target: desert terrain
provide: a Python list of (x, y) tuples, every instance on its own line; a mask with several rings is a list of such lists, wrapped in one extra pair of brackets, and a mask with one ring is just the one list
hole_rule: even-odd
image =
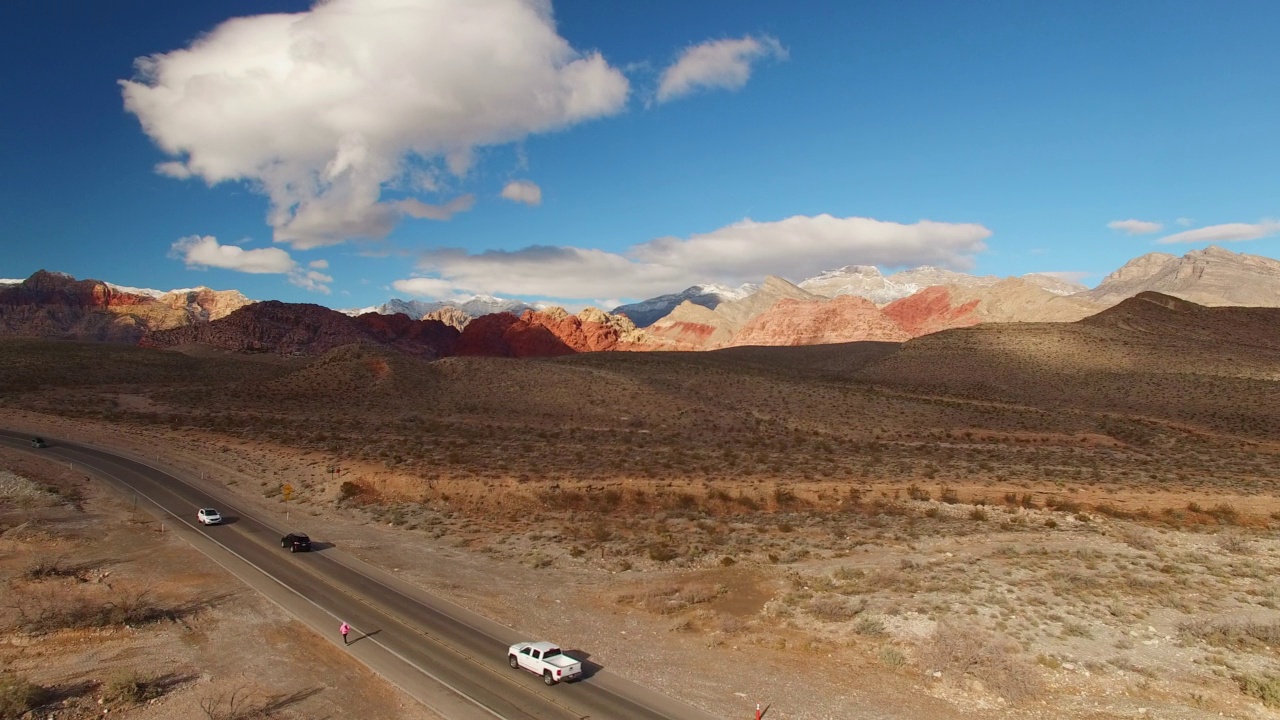
[[(292, 483), (307, 531), (495, 620), (589, 651), (596, 663), (723, 717), (751, 717), (757, 701), (770, 706), (769, 718), (1265, 718), (1279, 705), (1280, 565), (1276, 381), (1280, 376), (1280, 310), (1205, 307), (1146, 293), (1077, 323), (980, 325), (898, 342), (732, 349), (697, 353), (589, 353), (551, 359), (456, 357), (429, 361), (377, 347), (347, 344), (317, 358), (235, 354), (192, 345), (169, 350), (30, 340), (0, 341), (0, 397), (7, 427), (120, 447), (200, 475), (266, 515), (283, 515), (279, 487)], [(32, 626), (12, 607), (5, 616), (6, 666), (46, 688), (105, 680), (76, 675), (74, 653), (62, 650), (67, 669), (45, 675), (16, 648), (57, 646), (61, 634)], [(173, 599), (208, 636), (227, 613), (271, 613), (243, 589), (215, 603), (199, 593), (220, 583), (214, 566), (201, 581), (173, 582)], [(59, 553), (33, 544), (5, 566), (10, 589), (32, 592), (31, 564)], [(199, 554), (128, 524), (100, 519), (122, 543), (165, 542), (165, 552)], [(21, 453), (8, 453), (5, 468), (40, 485), (57, 478)], [(340, 683), (311, 676), (306, 683), (254, 690), (264, 699)], [(360, 698), (326, 691), (336, 717), (350, 716)], [(186, 633), (181, 622), (142, 624), (137, 633)], [(200, 699), (198, 682), (177, 681), (171, 697)], [(118, 575), (158, 573), (140, 554)], [(81, 511), (50, 504), (51, 528)], [(100, 513), (120, 514), (120, 499), (102, 496)], [(359, 673), (338, 659), (321, 673)], [(282, 711), (312, 717), (303, 701)], [(146, 703), (122, 710), (146, 718)], [(121, 651), (147, 642), (123, 637)], [(545, 598), (529, 611), (523, 597)]]

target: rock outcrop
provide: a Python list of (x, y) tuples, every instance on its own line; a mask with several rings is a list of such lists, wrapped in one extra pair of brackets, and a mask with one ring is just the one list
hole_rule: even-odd
[[(768, 276), (757, 291), (742, 299), (721, 304), (707, 314), (691, 303), (683, 303), (670, 314), (647, 328), (651, 344), (657, 349), (709, 349), (728, 346), (746, 324), (785, 298), (806, 301), (820, 301), (824, 299), (776, 276)], [(697, 338), (704, 338), (700, 344), (694, 344)]]
[(615, 307), (610, 313), (626, 315), (639, 328), (647, 327), (671, 313), (682, 303), (687, 302), (712, 310), (724, 303), (739, 300), (758, 290), (757, 286), (748, 284), (735, 288), (715, 284), (694, 285), (681, 292), (654, 297), (641, 302)]
[(1212, 306), (1235, 305), (1239, 306), (1280, 307), (1280, 261), (1259, 256), (1237, 253), (1215, 246), (1211, 246), (1178, 257), (1164, 253), (1151, 253), (1132, 260), (1105, 278), (1099, 286), (1080, 295), (1101, 304), (1112, 305), (1143, 292), (1152, 291), (1178, 297), (1201, 305)]
[(861, 341), (879, 341), (902, 342), (912, 337), (870, 301), (861, 297), (845, 295), (829, 300), (801, 300), (783, 298), (766, 311), (749, 321), (729, 343), (733, 346), (755, 345), (786, 346), (828, 344)]
[(448, 306), (428, 313), (421, 318), (424, 320), (437, 320), (461, 332), (473, 318), (473, 317), (460, 309), (452, 306)]
[(463, 330), (456, 347), (456, 354), (504, 357), (551, 357), (576, 353), (639, 349), (646, 341), (646, 335), (624, 316), (612, 315), (595, 308), (588, 308), (574, 316), (559, 308), (552, 308), (545, 311), (527, 311), (518, 317), (510, 313), (497, 313), (476, 318)]
[(252, 302), (237, 291), (216, 291), (205, 288), (186, 289), (164, 293), (120, 287), (96, 280), (77, 280), (71, 276), (42, 270), (23, 281), (0, 286), (0, 336), (43, 337), (129, 343), (137, 342), (148, 330), (175, 328), (220, 318)]
[(57, 338), (130, 343), (136, 342), (146, 330), (145, 321), (132, 311), (155, 303), (149, 296), (118, 291), (105, 283), (94, 280), (78, 280), (68, 275), (40, 270), (20, 283), (0, 287), (0, 336)]

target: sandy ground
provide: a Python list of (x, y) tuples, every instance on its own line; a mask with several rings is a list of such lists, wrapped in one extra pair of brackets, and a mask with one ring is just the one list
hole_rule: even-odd
[[(486, 524), (442, 508), (423, 507), (420, 519), (407, 524), (333, 499), (337, 484), (346, 476), (377, 485), (377, 469), (347, 464), (335, 478), (318, 458), (260, 443), (154, 429), (120, 428), (17, 412), (5, 424), (49, 435), (106, 444), (145, 455), (234, 494), (246, 510), (283, 520), (283, 505), (270, 489), (286, 481), (300, 488), (292, 525), (492, 619), (579, 650), (610, 670), (726, 718), (752, 718), (756, 702), (770, 707), (769, 720), (857, 718), (1265, 718), (1278, 716), (1238, 688), (1241, 673), (1274, 673), (1276, 658), (1271, 646), (1219, 648), (1187, 639), (1186, 624), (1197, 617), (1277, 623), (1272, 577), (1280, 567), (1280, 549), (1264, 517), (1276, 500), (1205, 494), (1203, 503), (1237, 502), (1261, 519), (1232, 551), (1219, 533), (1158, 530), (1112, 518), (1049, 510), (915, 502), (912, 518), (876, 518), (857, 528), (797, 520), (797, 530), (765, 533), (751, 524), (731, 525), (728, 534), (790, 556), (775, 562), (745, 550), (732, 566), (717, 562), (717, 554), (678, 567), (637, 557), (540, 551), (575, 544), (577, 529), (561, 522), (522, 528), (519, 515)], [(317, 692), (337, 709), (379, 699), (363, 717), (427, 717), (399, 707), (399, 697), (338, 657), (291, 684), (289, 672), (266, 669), (325, 655), (324, 642), (292, 647), (274, 609), (242, 593), (195, 616), (208, 626), (189, 652), (193, 688), (234, 688), (234, 671), (251, 658), (262, 658), (264, 677), (281, 680), (261, 693)], [(993, 626), (1013, 643), (1019, 675), (1041, 686), (1028, 699), (1012, 702), (972, 672), (938, 670), (927, 654), (939, 624)], [(1188, 504), (1186, 489), (1166, 488), (1101, 498), (1120, 507), (1179, 508)], [(183, 582), (184, 588), (215, 587), (226, 580), (194, 551), (166, 543), (165, 551), (193, 556), (182, 566), (209, 571)], [(819, 602), (864, 604), (834, 622), (816, 611)], [(128, 637), (110, 640), (123, 654), (147, 643)], [(1016, 488), (982, 486), (993, 499)], [(84, 669), (46, 679), (70, 683)], [(902, 490), (887, 486), (867, 490), (882, 497)], [(945, 520), (964, 532), (930, 530)], [(962, 524), (981, 509), (977, 530)], [(1053, 485), (1030, 490), (1070, 493)], [(664, 520), (679, 534), (680, 517)]]
[[(140, 513), (134, 523), (128, 503), (96, 481), (27, 452), (0, 449), (0, 471), (8, 471), (9, 487), (21, 487), (24, 479), (31, 490), (0, 497), (0, 572), (7, 596), (0, 613), (0, 666), (51, 690), (52, 699), (39, 718), (121, 717), (143, 719), (222, 717), (232, 709), (268, 711), (276, 718), (369, 718), (439, 720), (328, 642), (320, 638), (265, 599), (241, 585), (215, 563)], [(140, 624), (31, 632), (22, 627), (17, 607), (57, 606), (80, 594), (100, 604), (144, 594), (167, 612), (167, 617)], [(135, 703), (112, 699), (112, 680), (133, 672), (152, 683), (154, 697)], [(54, 561), (78, 568), (75, 577), (25, 578), (29, 567)], [(53, 486), (78, 499), (74, 503), (44, 490)]]

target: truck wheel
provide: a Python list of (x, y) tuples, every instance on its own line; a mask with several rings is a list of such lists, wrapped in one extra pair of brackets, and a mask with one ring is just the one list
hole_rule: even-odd
[(514, 669), (518, 669), (519, 665), (517, 657), (514, 655), (509, 655), (509, 666)]
[(556, 682), (552, 675), (550, 671), (544, 671), (543, 677), (543, 681), (545, 685), (549, 686), (553, 686)]

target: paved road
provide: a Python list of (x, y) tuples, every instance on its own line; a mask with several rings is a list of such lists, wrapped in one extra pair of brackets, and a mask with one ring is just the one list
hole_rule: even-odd
[[(411, 586), (324, 543), (322, 534), (311, 533), (317, 552), (292, 554), (280, 548), (282, 530), (252, 517), (227, 502), (148, 463), (99, 448), (48, 438), (51, 448), (31, 451), (68, 463), (117, 487), (121, 492), (139, 495), (140, 508), (147, 503), (199, 548), (322, 634), (335, 638), (339, 617), (353, 625), (352, 655), (449, 719), (561, 720), (590, 718), (594, 720), (712, 720), (712, 716), (584, 662), (587, 678), (546, 688), (538, 677), (506, 667), (506, 646), (520, 639), (515, 632)], [(205, 527), (194, 522), (196, 508), (216, 506), (230, 522), (224, 526)], [(30, 436), (0, 429), (0, 444), (30, 449)]]

